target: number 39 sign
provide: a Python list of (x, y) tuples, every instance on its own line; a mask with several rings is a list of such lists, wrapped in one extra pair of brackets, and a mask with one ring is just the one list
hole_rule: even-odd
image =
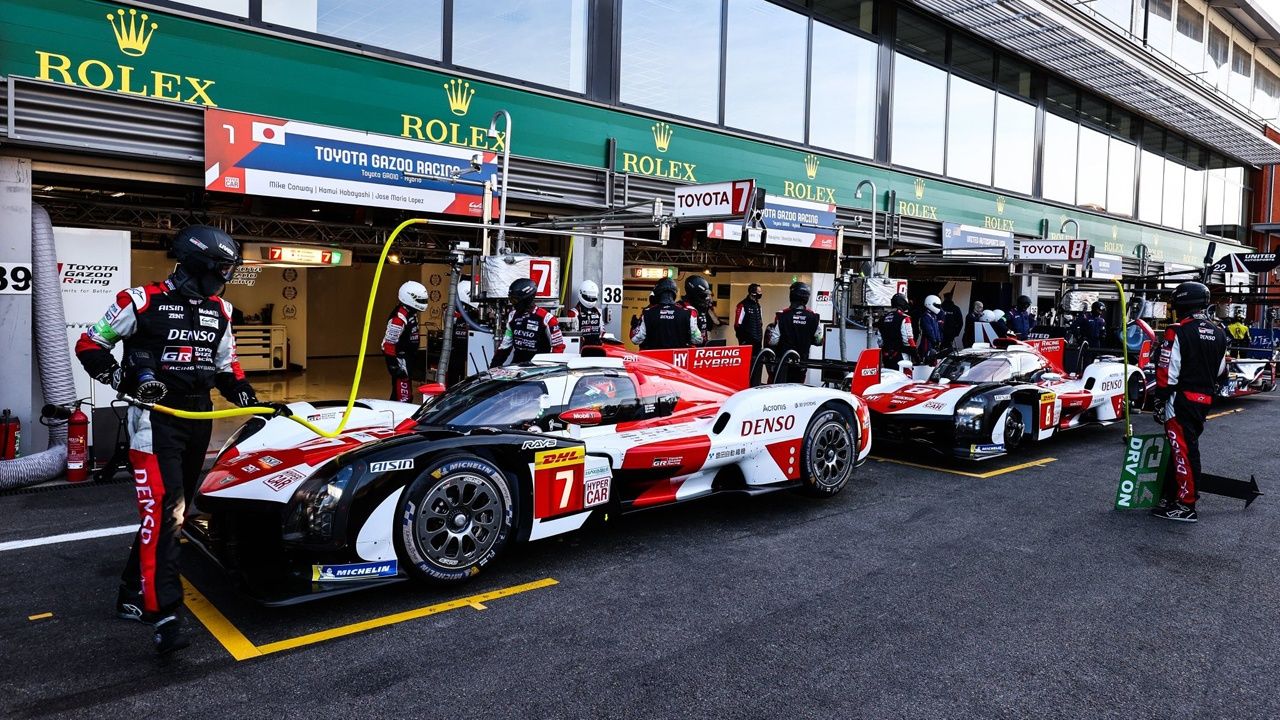
[(0, 263), (0, 294), (30, 294), (32, 286), (32, 270), (30, 264), (16, 263)]

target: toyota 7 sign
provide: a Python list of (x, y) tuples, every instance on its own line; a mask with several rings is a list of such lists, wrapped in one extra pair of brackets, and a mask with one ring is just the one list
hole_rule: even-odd
[(744, 217), (755, 189), (755, 180), (741, 180), (735, 181), (677, 187), (674, 191), (674, 205), (673, 216), (679, 218), (726, 216)]

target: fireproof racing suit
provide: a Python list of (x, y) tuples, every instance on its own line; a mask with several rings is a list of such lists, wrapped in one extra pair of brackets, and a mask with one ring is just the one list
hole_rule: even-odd
[(1035, 316), (1027, 310), (1023, 310), (1015, 308), (1008, 313), (1008, 329), (1014, 333), (1018, 340), (1025, 340), (1035, 324)]
[[(809, 358), (809, 346), (821, 345), (823, 336), (820, 318), (817, 313), (804, 307), (791, 307), (777, 312), (768, 337), (768, 343), (780, 360), (789, 350), (795, 350), (803, 361)], [(805, 369), (793, 364), (787, 364), (783, 369), (783, 375), (775, 380), (781, 382), (804, 382)]]
[(632, 331), (631, 341), (643, 350), (658, 349), (677, 349), (703, 345), (703, 336), (699, 326), (697, 311), (674, 303), (659, 303), (645, 308), (640, 317), (640, 321)]
[(885, 315), (878, 324), (877, 329), (880, 334), (882, 367), (890, 369), (898, 369), (898, 364), (908, 352), (914, 353), (916, 345), (909, 315), (902, 310), (894, 309)]
[[(218, 296), (192, 301), (168, 281), (121, 291), (102, 319), (85, 332), (76, 344), (76, 355), (89, 374), (132, 394), (140, 375), (150, 374), (166, 387), (163, 405), (196, 412), (212, 410), (209, 392), (215, 385), (228, 400), (243, 407), (257, 404), (257, 398), (239, 365), (231, 323), (232, 305)], [(183, 593), (179, 578), (179, 535), (188, 504), (194, 495), (211, 434), (212, 421), (183, 419), (130, 406), (127, 419), (140, 523), (121, 582), (121, 597), (141, 601), (144, 619), (154, 621), (173, 613), (182, 603)], [(119, 370), (111, 353), (113, 346), (124, 340), (125, 368)]]
[(921, 334), (918, 351), (920, 362), (929, 363), (942, 351), (942, 330), (938, 315), (926, 309), (921, 316)]
[(512, 311), (508, 314), (505, 331), (490, 366), (499, 367), (505, 363), (508, 356), (513, 354), (513, 363), (526, 363), (538, 354), (551, 352), (560, 353), (565, 350), (565, 344), (557, 318), (542, 307), (534, 306), (530, 310), (522, 312)]
[(410, 369), (419, 348), (419, 321), (417, 311), (398, 303), (389, 315), (382, 343), (382, 350), (391, 378), (391, 389), (390, 400), (402, 402), (412, 402), (413, 398)]
[(1165, 329), (1157, 370), (1157, 419), (1163, 421), (1172, 455), (1164, 482), (1165, 498), (1194, 507), (1196, 488), (1201, 472), (1199, 437), (1203, 431), (1206, 416), (1213, 400), (1218, 380), (1226, 371), (1225, 357), (1227, 345), (1226, 333), (1205, 314), (1197, 313)]
[(692, 303), (686, 299), (682, 299), (676, 303), (677, 306), (685, 309), (691, 312), (697, 323), (699, 334), (701, 339), (695, 342), (695, 346), (701, 346), (706, 344), (710, 339), (710, 330), (715, 327), (712, 323), (713, 316), (709, 308), (705, 310), (700, 310)]
[(582, 346), (601, 344), (603, 329), (606, 317), (600, 308), (594, 307), (587, 307), (578, 302), (569, 312), (568, 317), (576, 319)]
[(454, 310), (454, 320), (452, 346), (446, 377), (446, 385), (451, 387), (467, 377), (469, 332), (471, 328), (461, 313), (470, 311), (464, 308), (462, 311)]

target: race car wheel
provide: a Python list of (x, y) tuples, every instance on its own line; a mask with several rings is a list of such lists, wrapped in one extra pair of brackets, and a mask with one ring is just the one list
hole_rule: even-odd
[(1011, 451), (1021, 444), (1025, 436), (1025, 423), (1021, 411), (1016, 408), (1010, 407), (1006, 412), (1003, 436), (1006, 451)]
[(504, 549), (512, 533), (514, 505), (511, 489), (505, 474), (487, 460), (471, 455), (454, 455), (437, 460), (406, 489), (397, 517), (398, 527), (394, 534), (398, 555), (408, 560), (408, 571), (416, 578), (436, 584), (449, 584), (464, 581), (476, 575)]
[(839, 405), (827, 405), (818, 409), (808, 425), (803, 438), (801, 479), (805, 493), (818, 497), (830, 497), (839, 492), (850, 480), (857, 462), (857, 439), (853, 416), (849, 410)]
[(1131, 410), (1135, 411), (1139, 411), (1146, 407), (1148, 401), (1147, 394), (1146, 379), (1143, 373), (1139, 372), (1130, 374), (1127, 392)]

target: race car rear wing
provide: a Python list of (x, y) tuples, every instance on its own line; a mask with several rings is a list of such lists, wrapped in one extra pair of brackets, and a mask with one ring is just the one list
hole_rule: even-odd
[(872, 348), (862, 351), (854, 370), (851, 387), (851, 394), (862, 396), (866, 389), (880, 382), (881, 352), (879, 348)]

